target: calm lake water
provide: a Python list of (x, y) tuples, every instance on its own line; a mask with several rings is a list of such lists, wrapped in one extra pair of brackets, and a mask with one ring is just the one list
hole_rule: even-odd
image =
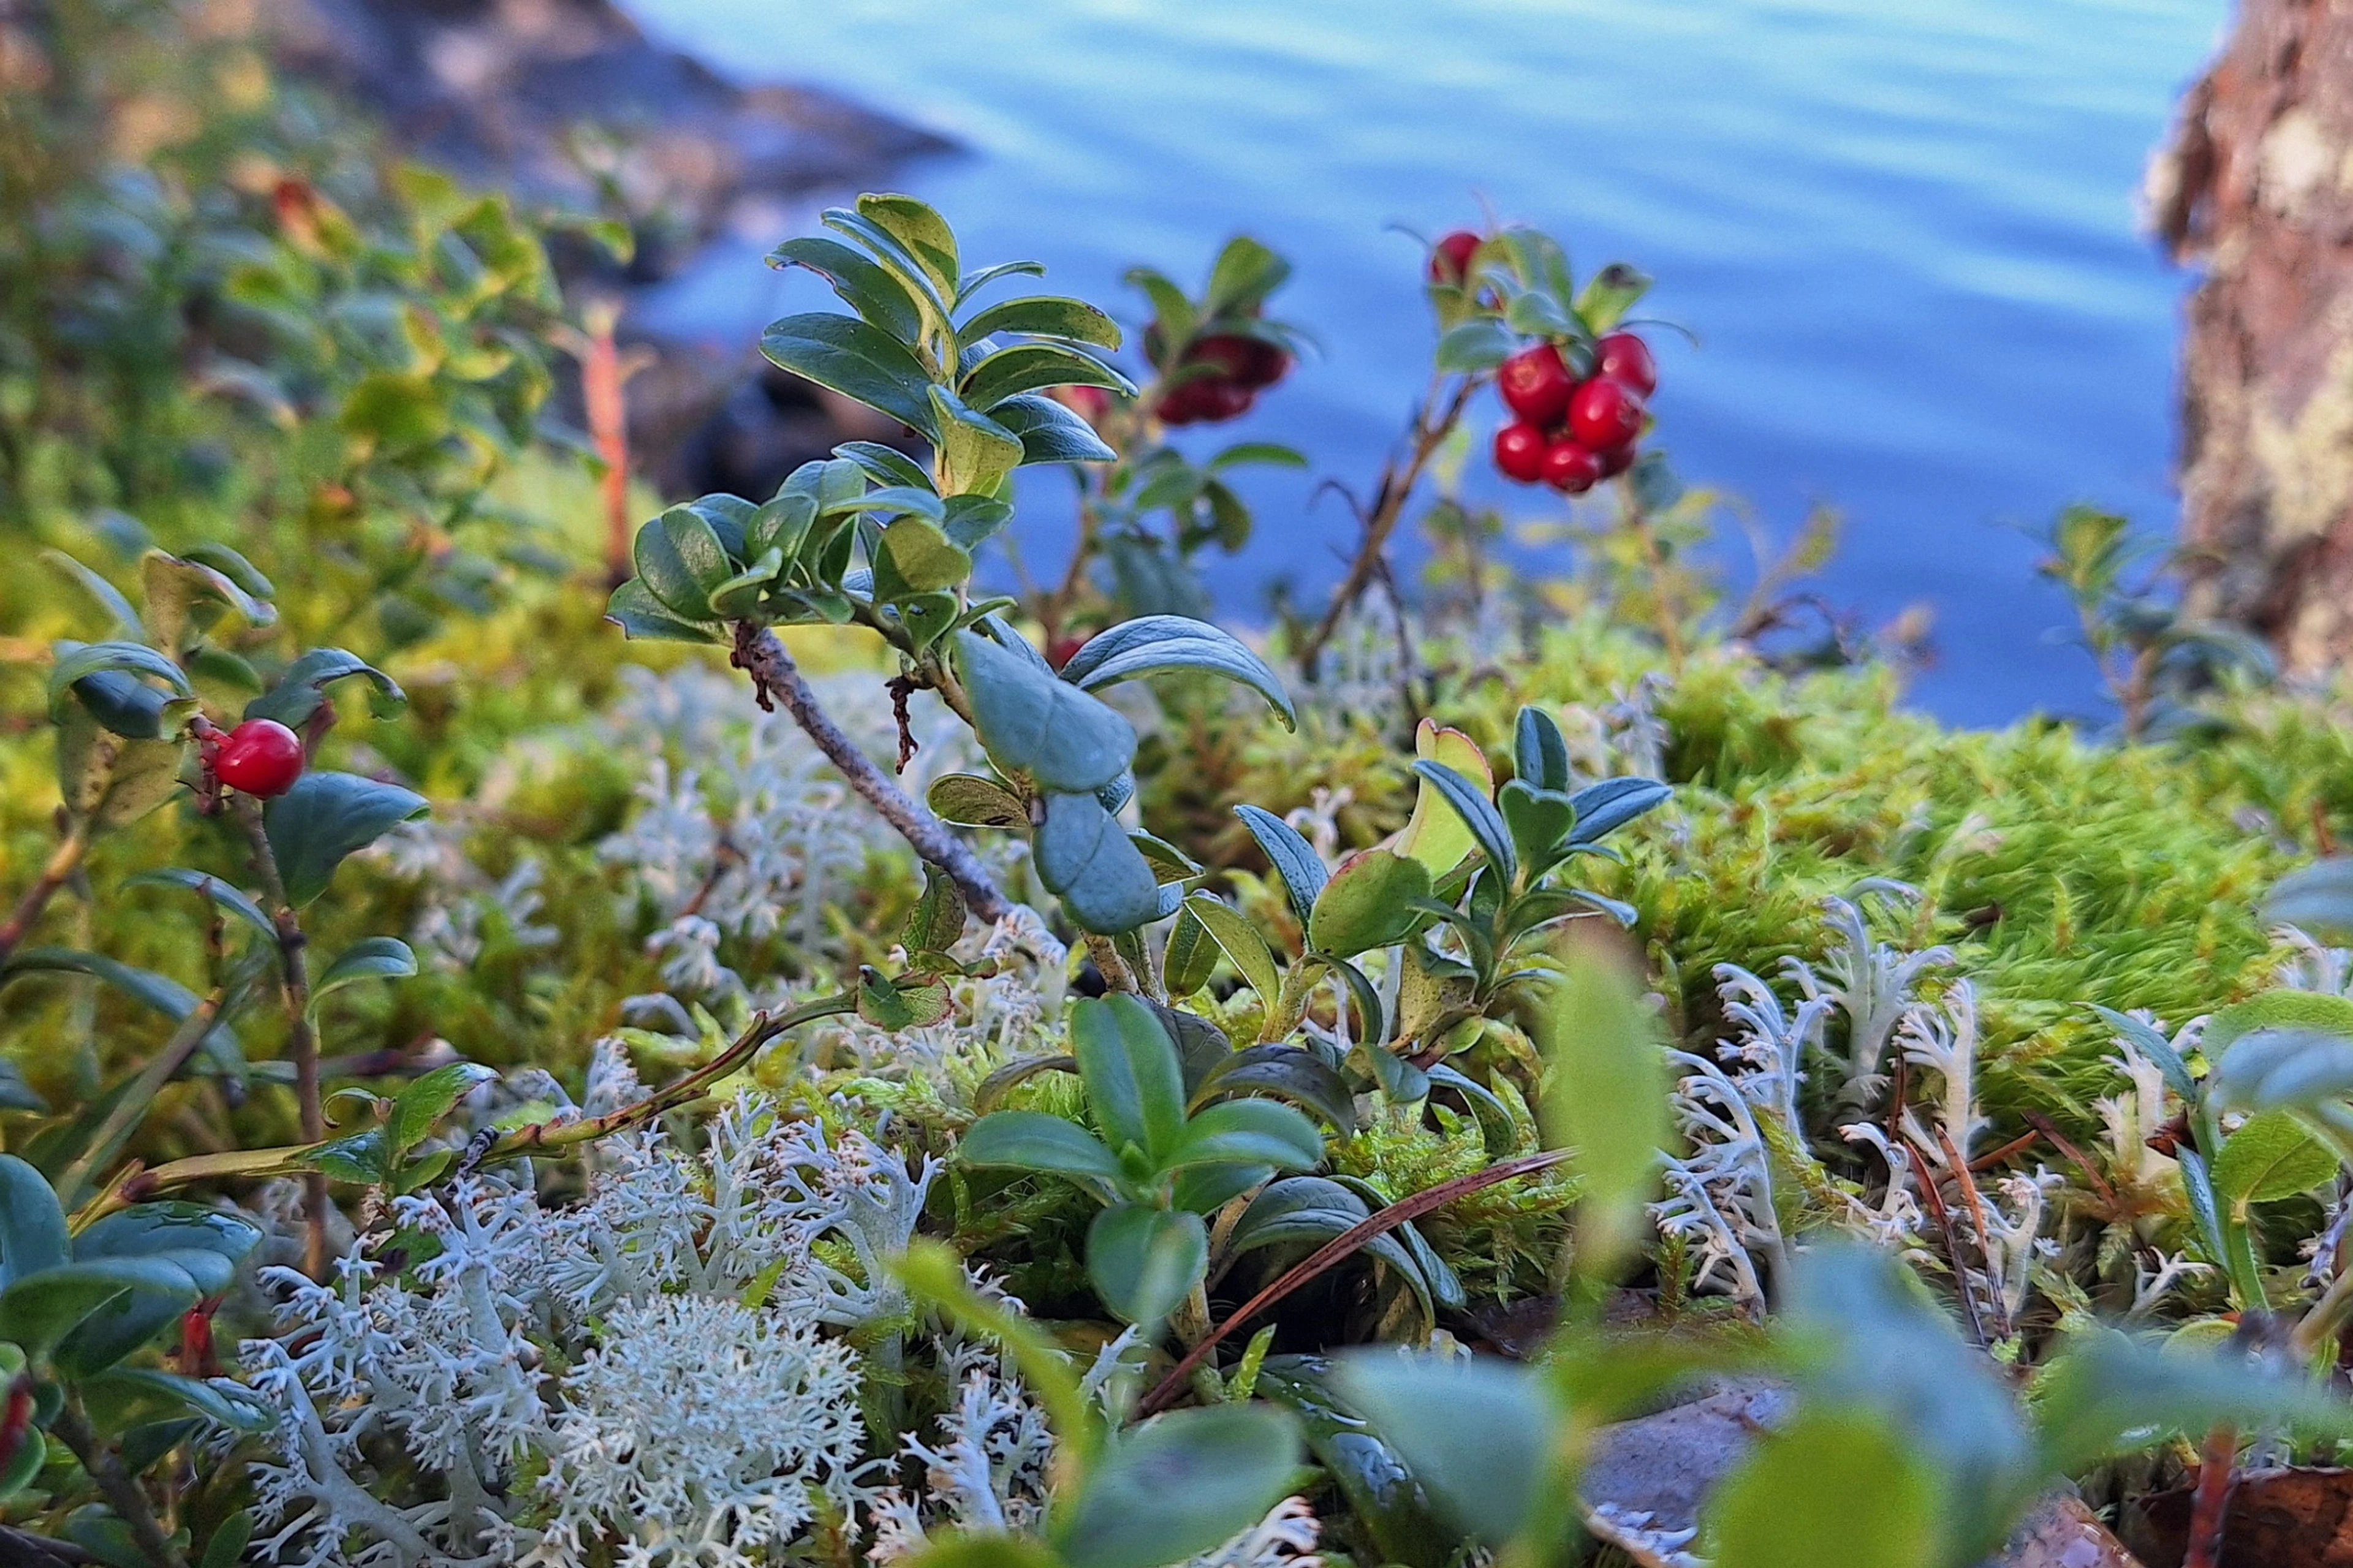
[[(2136, 230), (2134, 198), (2146, 156), (2226, 20), (2225, 0), (628, 0), (649, 30), (742, 78), (818, 82), (950, 135), (970, 152), (914, 169), (905, 183), (949, 214), (976, 260), (1034, 256), (1063, 289), (1113, 300), (1122, 269), (1142, 260), (1196, 279), (1227, 235), (1253, 232), (1298, 264), (1280, 310), (1318, 332), (1326, 347), (1234, 430), (1303, 446), (1322, 473), (1366, 483), (1421, 384), (1430, 331), (1418, 294), (1419, 249), (1390, 225), (1437, 232), (1494, 212), (1561, 236), (1581, 271), (1624, 258), (1661, 280), (1645, 310), (1687, 325), (1698, 345), (1660, 336), (1662, 439), (1688, 478), (1742, 496), (1766, 528), (1785, 535), (1817, 500), (1843, 512), (1848, 533), (1824, 588), (1874, 626), (1919, 600), (1935, 607), (1938, 661), (1915, 686), (1916, 700), (1950, 720), (1976, 724), (2092, 703), (2088, 664), (2063, 637), (2067, 608), (2033, 574), (2031, 529), (2076, 499), (2124, 510), (2155, 532), (2171, 525), (2175, 331), (2183, 283)], [(1263, 484), (1261, 536), (1216, 582), (1228, 614), (1253, 616), (1268, 574), (1328, 580), (1354, 529), (1331, 499), (1310, 510), (1306, 478)], [(748, 244), (737, 263), (705, 268), (658, 308), (716, 334), (743, 334), (805, 296), (761, 271)], [(1482, 482), (1533, 519), (1547, 495)]]

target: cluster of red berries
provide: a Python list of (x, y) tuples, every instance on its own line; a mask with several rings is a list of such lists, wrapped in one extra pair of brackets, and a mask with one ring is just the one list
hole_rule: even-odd
[(1565, 493), (1577, 494), (1630, 467), (1646, 416), (1645, 400), (1656, 387), (1656, 364), (1647, 345), (1631, 332), (1618, 331), (1603, 336), (1594, 344), (1592, 374), (1579, 381), (1552, 342), (1540, 343), (1504, 360), (1495, 374), (1499, 392), (1515, 418), (1497, 432), (1493, 447), (1495, 466), (1507, 477), (1522, 483), (1544, 482)]
[(289, 727), (270, 719), (250, 719), (240, 723), (224, 736), (216, 731), (202, 736), (200, 743), (211, 773), (221, 784), (256, 798), (272, 798), (287, 793), (301, 776), (306, 763), (301, 741)]
[[(1278, 383), (1292, 368), (1293, 356), (1275, 342), (1243, 333), (1218, 332), (1202, 335), (1188, 345), (1172, 372), (1190, 366), (1208, 366), (1208, 373), (1189, 376), (1160, 396), (1155, 412), (1165, 426), (1177, 426), (1197, 423), (1219, 423), (1239, 416), (1250, 407), (1257, 393)], [(1146, 346), (1156, 361), (1159, 350), (1156, 340)], [(1157, 339), (1157, 323), (1147, 330), (1148, 337)]]

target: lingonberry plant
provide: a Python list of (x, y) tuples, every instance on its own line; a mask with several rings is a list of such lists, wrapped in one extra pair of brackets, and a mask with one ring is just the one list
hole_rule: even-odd
[[(50, 1006), (93, 980), (164, 1020), (0, 1164), (0, 1547), (134, 1563), (896, 1563), (944, 1568), (1307, 1568), (1316, 1552), (1441, 1568), (1471, 1550), (1533, 1566), (1589, 1535), (1645, 1562), (1974, 1563), (2116, 1453), (2199, 1444), (2219, 1497), (2243, 1443), (2314, 1455), (2349, 1428), (2321, 1368), (2353, 1308), (2337, 1218), (2310, 1266), (2290, 1255), (2353, 1157), (2346, 953), (2298, 935), (2278, 976), (2256, 937), (2200, 1031), (1988, 979), (2083, 972), (2084, 929), (2136, 931), (2134, 984), (2193, 997), (2224, 918), (2161, 900), (2134, 823), (2104, 819), (2130, 871), (2062, 881), (2045, 944), (1998, 972), (2055, 862), (2010, 795), (2140, 768), (2023, 742), (1947, 792), (1857, 815), (1882, 760), (1809, 772), (1839, 724), (1744, 707), (1761, 674), (1666, 602), (1672, 475), (1641, 440), (1657, 370), (1622, 320), (1642, 280), (1614, 267), (1577, 287), (1558, 247), (1525, 228), (1447, 235), (1420, 262), (1438, 328), (1434, 380), (1360, 518), (1360, 549), (1326, 617), (1250, 642), (1209, 623), (1194, 562), (1252, 526), (1231, 473), (1299, 455), (1251, 441), (1197, 459), (1176, 445), (1280, 383), (1304, 335), (1268, 313), (1288, 268), (1255, 241), (1229, 244), (1197, 297), (1150, 272), (1141, 368), (1104, 311), (1007, 286), (1035, 266), (968, 267), (946, 221), (908, 196), (867, 195), (774, 256), (826, 279), (846, 309), (787, 316), (763, 336), (776, 363), (901, 421), (904, 442), (848, 444), (764, 497), (702, 496), (644, 524), (607, 612), (630, 638), (725, 648), (766, 718), (712, 664), (631, 673), (633, 717), (572, 732), (629, 798), (534, 795), (523, 745), (451, 817), (503, 840), (553, 817), (598, 870), (540, 910), (529, 863), (487, 870), (384, 761), (407, 729), (452, 720), (362, 658), (289, 635), (263, 574), (217, 547), (146, 556), (138, 609), (104, 573), (61, 559), (104, 640), (56, 647), (47, 686), (63, 806), (49, 861), (0, 934), (1, 981)], [(1363, 697), (1343, 658), (1412, 497), (1473, 455), (1465, 416), (1491, 381), (1523, 430), (1499, 455), (1572, 490), (1628, 462), (1608, 563), (1649, 568), (1659, 615), (1624, 607), (1567, 695), (1480, 627), (1475, 662)], [(637, 922), (653, 951), (590, 950), (662, 989), (597, 1005), (586, 1079), (495, 1072), (443, 1044), (336, 1058), (353, 1005), (474, 964), (484, 927)], [(1050, 466), (1079, 490), (1079, 540), (1059, 584), (987, 595), (983, 561), (1026, 540), (1017, 474)], [(205, 912), (202, 953), (161, 953), (79, 917), (131, 896)], [(2276, 854), (2196, 838), (2210, 907), (2250, 895)], [(2329, 865), (2284, 888), (2271, 914), (2336, 938), (2345, 879)], [(378, 872), (406, 932), (312, 942)], [(2122, 1079), (2084, 1131), (2035, 1118)], [(863, 822), (861, 800), (922, 861), (921, 889)], [(1639, 1415), (1704, 1379), (1715, 1392), (1644, 1426)], [(461, 932), (440, 898), (465, 878), (479, 922)], [(1669, 1508), (1641, 1454), (1666, 1454), (1683, 1501)], [(1668, 1438), (1731, 1405), (1713, 1447)], [(2160, 1354), (2138, 1331), (2162, 1310), (2182, 1325)], [(2025, 1080), (2055, 1058), (2095, 1086)]]

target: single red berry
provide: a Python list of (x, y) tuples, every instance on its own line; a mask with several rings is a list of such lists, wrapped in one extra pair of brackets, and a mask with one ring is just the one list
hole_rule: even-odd
[(1628, 441), (1598, 452), (1600, 477), (1604, 479), (1611, 478), (1624, 472), (1631, 467), (1637, 454), (1636, 442)]
[(1497, 388), (1504, 401), (1523, 422), (1541, 426), (1557, 425), (1567, 409), (1576, 384), (1556, 347), (1546, 342), (1504, 359), (1496, 373)]
[(1234, 418), (1248, 411), (1254, 402), (1254, 394), (1250, 389), (1229, 379), (1216, 378), (1203, 382), (1201, 419), (1205, 422), (1217, 423)]
[(301, 742), (292, 731), (273, 720), (257, 719), (244, 721), (229, 732), (215, 762), (215, 773), (223, 784), (256, 797), (274, 797), (285, 794), (300, 777), (305, 762)]
[(1083, 645), (1083, 639), (1074, 636), (1066, 635), (1055, 638), (1049, 643), (1046, 651), (1047, 661), (1057, 670), (1061, 669)]
[(1496, 468), (1508, 478), (1520, 483), (1533, 483), (1541, 478), (1548, 440), (1545, 432), (1535, 425), (1514, 422), (1500, 428), (1494, 439), (1493, 456)]
[(1551, 443), (1542, 454), (1540, 476), (1546, 483), (1565, 493), (1580, 494), (1591, 489), (1602, 476), (1601, 459), (1594, 451), (1572, 438), (1563, 438)]
[(1457, 286), (1463, 281), (1472, 258), (1482, 242), (1482, 237), (1471, 231), (1458, 230), (1444, 236), (1432, 248), (1428, 266), (1430, 279), (1435, 283)]
[(1598, 375), (1577, 386), (1568, 402), (1567, 421), (1569, 434), (1588, 447), (1597, 451), (1629, 442), (1640, 433), (1646, 410), (1641, 397), (1630, 386), (1607, 376)]
[(1052, 395), (1092, 424), (1100, 424), (1111, 409), (1111, 400), (1108, 393), (1098, 387), (1082, 384), (1072, 384), (1055, 388)]
[(1656, 363), (1645, 342), (1632, 332), (1618, 331), (1602, 336), (1596, 344), (1596, 374), (1620, 380), (1646, 398), (1655, 391), (1657, 384)]
[(1292, 368), (1292, 356), (1277, 345), (1259, 338), (1241, 334), (1219, 333), (1200, 338), (1187, 353), (1187, 363), (1203, 363), (1217, 366), (1224, 375), (1245, 389), (1254, 391), (1274, 384)]

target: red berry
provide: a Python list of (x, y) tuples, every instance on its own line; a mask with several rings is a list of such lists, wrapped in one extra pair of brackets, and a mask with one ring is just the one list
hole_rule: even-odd
[(1505, 359), (1496, 372), (1497, 386), (1504, 403), (1525, 422), (1540, 426), (1558, 425), (1568, 405), (1576, 384), (1556, 347), (1546, 342)]
[(1217, 366), (1228, 378), (1247, 390), (1253, 391), (1271, 385), (1286, 374), (1292, 364), (1292, 356), (1277, 345), (1251, 335), (1219, 333), (1199, 339), (1187, 353), (1187, 363), (1203, 363)]
[(1655, 391), (1658, 380), (1655, 361), (1646, 343), (1632, 332), (1618, 331), (1602, 336), (1596, 344), (1596, 374), (1623, 382), (1645, 398)]
[(214, 771), (221, 784), (252, 796), (267, 798), (284, 795), (302, 773), (305, 760), (301, 741), (288, 727), (269, 719), (246, 720), (228, 733), (215, 762)]
[(1550, 443), (1541, 457), (1541, 477), (1546, 483), (1567, 494), (1580, 494), (1591, 489), (1602, 476), (1602, 459), (1592, 450), (1569, 437)]
[(1544, 431), (1534, 424), (1514, 423), (1501, 427), (1494, 439), (1493, 456), (1496, 468), (1508, 478), (1520, 483), (1533, 483), (1541, 478), (1548, 440)]
[(1604, 479), (1614, 477), (1630, 468), (1636, 456), (1636, 443), (1630, 441), (1601, 450), (1598, 455), (1600, 477)]
[(1164, 395), (1160, 401), (1157, 415), (1166, 425), (1182, 426), (1198, 422), (1217, 423), (1238, 416), (1251, 405), (1254, 395), (1248, 389), (1223, 376), (1210, 375), (1189, 379)]
[(1637, 437), (1642, 426), (1645, 410), (1640, 395), (1626, 384), (1599, 374), (1577, 386), (1568, 402), (1567, 421), (1569, 433), (1583, 445), (1597, 451), (1620, 445)]
[(1053, 396), (1092, 424), (1100, 424), (1111, 409), (1110, 396), (1103, 389), (1090, 385), (1073, 384), (1054, 388)]
[(1050, 641), (1046, 650), (1046, 658), (1057, 671), (1063, 668), (1083, 645), (1083, 638), (1066, 635)]
[(1482, 237), (1474, 232), (1459, 230), (1448, 234), (1438, 241), (1432, 249), (1429, 261), (1429, 277), (1433, 283), (1458, 285), (1463, 281), (1472, 258), (1482, 242)]

